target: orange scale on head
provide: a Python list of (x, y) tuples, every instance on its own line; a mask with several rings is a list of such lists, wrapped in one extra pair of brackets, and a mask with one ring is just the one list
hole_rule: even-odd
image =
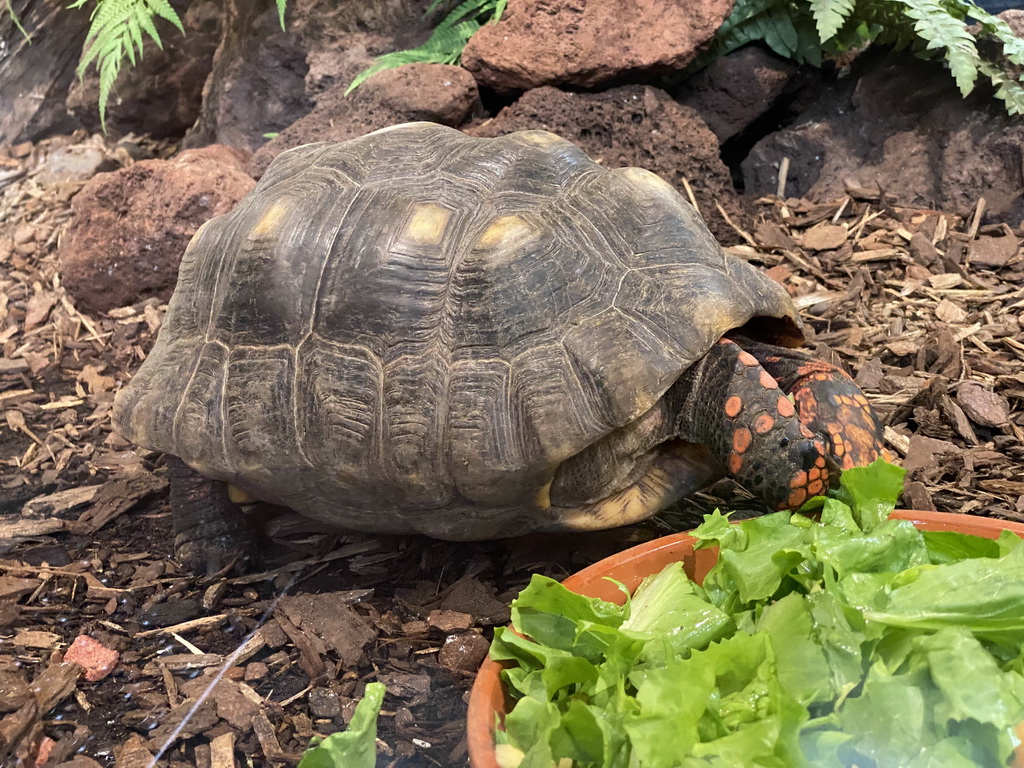
[(821, 468), (820, 469), (817, 465), (808, 471), (808, 480), (815, 481), (819, 479), (821, 475)]
[(807, 493), (811, 496), (815, 496), (819, 495), (823, 492), (824, 488), (823, 481), (820, 479), (810, 482), (806, 489)]
[(737, 357), (742, 364), (749, 367), (759, 366), (759, 363), (755, 357), (746, 351), (740, 351)]
[(727, 460), (727, 468), (731, 474), (736, 475), (740, 472), (743, 463), (742, 456), (738, 453), (731, 453)]
[(797, 509), (807, 500), (807, 493), (803, 488), (799, 488), (790, 492), (790, 493), (787, 499), (787, 506), (792, 509)]
[(737, 454), (741, 454), (749, 448), (752, 442), (752, 436), (750, 430), (745, 427), (739, 427), (733, 431), (732, 440), (732, 445), (733, 449)]
[(730, 418), (736, 418), (742, 410), (743, 405), (742, 400), (739, 396), (733, 395), (726, 399), (724, 408), (726, 415)]
[(826, 466), (826, 463), (824, 457), (819, 455), (815, 460), (815, 467), (822, 469)]
[(806, 438), (813, 438), (814, 434), (811, 431), (805, 424), (801, 423), (799, 426), (799, 430), (802, 436)]
[(808, 481), (807, 472), (800, 470), (792, 476), (789, 485), (792, 488), (800, 488), (806, 485)]
[(782, 417), (787, 418), (793, 417), (795, 414), (795, 410), (793, 404), (787, 396), (783, 395), (779, 397), (777, 405), (778, 412)]
[(764, 413), (760, 413), (756, 418), (754, 422), (754, 431), (758, 434), (765, 434), (771, 430), (775, 424), (775, 419), (770, 414)]
[(766, 389), (778, 389), (778, 383), (767, 371), (762, 369), (759, 374), (759, 381), (762, 387)]

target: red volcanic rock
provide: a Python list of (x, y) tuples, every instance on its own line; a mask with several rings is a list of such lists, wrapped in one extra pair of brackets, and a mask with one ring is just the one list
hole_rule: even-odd
[(103, 312), (154, 296), (167, 301), (175, 285), (179, 262), (191, 237), (204, 221), (229, 211), (256, 183), (243, 169), (248, 155), (228, 147), (214, 146), (184, 152), (169, 160), (146, 160), (112, 173), (98, 174), (85, 185), (72, 201), (73, 218), (59, 248), (63, 284), (81, 310)]
[(525, 90), (543, 85), (567, 85), (587, 88), (618, 81), (635, 74), (679, 69), (686, 66), (711, 39), (733, 8), (733, 0), (634, 0), (625, 4), (617, 0), (510, 0), (500, 23), (484, 26), (471, 38), (463, 53), (462, 63), (481, 83), (500, 91)]

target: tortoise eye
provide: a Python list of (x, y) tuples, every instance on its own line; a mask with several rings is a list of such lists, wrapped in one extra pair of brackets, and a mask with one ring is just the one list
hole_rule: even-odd
[(790, 442), (790, 438), (786, 436), (784, 436), (780, 439), (779, 443), (780, 447), (784, 447), (788, 446)]

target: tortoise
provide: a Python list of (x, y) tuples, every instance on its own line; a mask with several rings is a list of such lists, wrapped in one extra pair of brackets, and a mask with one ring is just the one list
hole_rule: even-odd
[(842, 468), (872, 462), (882, 452), (878, 419), (849, 375), (800, 351), (802, 324), (786, 291), (756, 268), (722, 250), (691, 205), (657, 175), (639, 168), (605, 169), (565, 139), (539, 129), (480, 139), (437, 124), (418, 122), (390, 127), (346, 142), (308, 144), (279, 154), (251, 193), (233, 211), (203, 224), (184, 253), (175, 291), (153, 350), (114, 404), (114, 426), (127, 440), (171, 456), (177, 555), (193, 568), (216, 569), (235, 555), (249, 556), (244, 518), (223, 489), (289, 508), (329, 529), (420, 534), (451, 540), (503, 538), (538, 531), (602, 529), (640, 521), (728, 473), (772, 509), (795, 508), (833, 483)]

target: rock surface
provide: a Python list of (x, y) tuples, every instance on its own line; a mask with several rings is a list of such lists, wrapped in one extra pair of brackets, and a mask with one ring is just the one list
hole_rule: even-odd
[(484, 26), (471, 38), (463, 53), (462, 63), (481, 83), (499, 91), (525, 90), (543, 85), (570, 85), (590, 88), (647, 72), (663, 72), (685, 67), (710, 40), (732, 9), (734, 0), (636, 0), (624, 5), (617, 0), (510, 0), (500, 23)]
[(282, 151), (302, 144), (320, 141), (342, 142), (388, 125), (421, 119), (457, 127), (465, 120), (478, 100), (477, 86), (472, 76), (460, 67), (446, 65), (418, 63), (383, 71), (369, 78), (364, 84), (347, 96), (344, 93), (346, 85), (339, 85), (321, 96), (315, 108), (257, 151), (250, 165), (250, 173), (260, 177), (273, 158)]
[(117, 172), (100, 174), (88, 182), (72, 201), (73, 218), (61, 243), (59, 254), (63, 284), (81, 309), (101, 313), (154, 296), (166, 302), (176, 282), (178, 264), (191, 237), (204, 221), (229, 211), (255, 184), (243, 168), (248, 156), (225, 146), (213, 146), (184, 152), (171, 160), (145, 160)]
[(909, 56), (865, 57), (863, 73), (844, 87), (832, 90), (790, 127), (770, 135), (757, 144), (742, 165), (747, 193), (760, 194), (775, 192), (781, 158), (790, 158), (786, 194), (821, 200), (841, 198), (849, 186), (891, 193), (904, 204), (939, 208), (970, 216), (981, 196), (986, 200), (986, 212), (996, 219), (1019, 221), (1024, 214), (1024, 121), (1007, 116), (982, 88), (968, 99), (962, 99), (947, 71), (937, 63), (919, 61)]
[(305, 93), (304, 80), (308, 67), (294, 31), (281, 31), (276, 11), (267, 0), (227, 0), (224, 4), (223, 36), (214, 55), (211, 72), (204, 87), (201, 109), (195, 124), (186, 136), (183, 146), (195, 148), (216, 142), (251, 152), (264, 142), (263, 134), (282, 129), (310, 109), (312, 104)]
[(490, 121), (466, 131), (477, 136), (499, 136), (518, 130), (542, 128), (558, 134), (577, 145), (605, 167), (639, 166), (652, 171), (671, 183), (686, 197), (684, 178), (693, 190), (699, 209), (710, 229), (721, 242), (734, 243), (739, 239), (735, 230), (727, 224), (715, 206), (716, 200), (739, 225), (745, 220), (745, 210), (732, 184), (729, 172), (719, 157), (718, 140), (694, 110), (679, 104), (660, 89), (642, 86), (625, 86), (594, 94), (570, 93), (551, 87), (542, 87), (528, 92)]
[[(198, 117), (204, 84), (212, 66), (212, 58), (221, 36), (222, 13), (215, 2), (208, 0), (187, 5), (174, 1), (186, 32), (184, 36), (168, 22), (156, 19), (163, 45), (162, 49), (147, 37), (143, 57), (136, 66), (124, 65), (112, 89), (106, 112), (106, 128), (112, 134), (145, 133), (158, 138), (182, 136)], [(91, 131), (100, 131), (98, 104), (99, 78), (95, 68), (91, 68), (84, 79), (73, 81), (67, 100), (67, 109), (77, 122)]]
[(201, 113), (185, 140), (185, 146), (196, 147), (216, 142), (253, 152), (268, 140), (267, 135), (281, 132), (313, 108), (318, 94), (340, 84), (347, 85), (351, 78), (370, 63), (374, 56), (419, 43), (425, 27), (418, 8), (401, 0), (348, 0), (342, 4), (328, 0), (295, 0), (289, 3), (286, 30), (281, 29), (273, 0), (224, 0), (225, 16), (224, 33), (213, 60), (213, 68), (205, 86)]
[(765, 113), (785, 90), (798, 68), (793, 62), (786, 61), (758, 46), (748, 46), (714, 61), (687, 82), (681, 92), (672, 94), (683, 104), (696, 110), (718, 138), (720, 142), (724, 142), (740, 133)]
[[(53, 3), (46, 0), (12, 0), (10, 6), (0, 4), (0, 146), (36, 139), (62, 132), (69, 132), (74, 126), (64, 108), (69, 87), (75, 78), (75, 69), (88, 26), (88, 10), (66, 10), (61, 3)], [(27, 39), (13, 22), (9, 10), (14, 12), (31, 39)]]

